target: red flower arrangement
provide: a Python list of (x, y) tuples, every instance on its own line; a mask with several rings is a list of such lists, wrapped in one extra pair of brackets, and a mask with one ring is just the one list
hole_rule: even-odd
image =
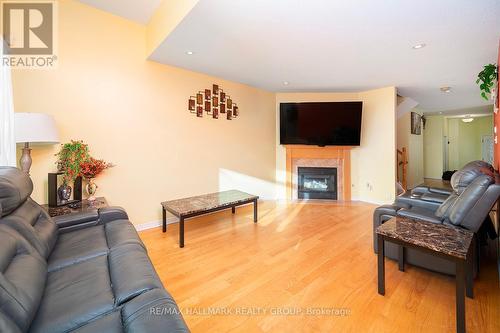
[(92, 157), (80, 164), (80, 174), (84, 177), (88, 179), (94, 178), (96, 177), (106, 169), (110, 168), (114, 166), (112, 163), (105, 162), (104, 160), (99, 160)]

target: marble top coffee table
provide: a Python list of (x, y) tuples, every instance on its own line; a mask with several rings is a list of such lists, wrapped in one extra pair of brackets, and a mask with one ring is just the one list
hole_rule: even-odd
[(250, 194), (237, 190), (227, 190), (229, 191), (224, 191), (186, 198), (162, 202), (163, 222), (163, 232), (166, 232), (167, 228), (166, 219), (166, 212), (168, 211), (180, 219), (179, 230), (179, 244), (181, 248), (184, 247), (184, 220), (190, 218), (225, 209), (232, 208), (232, 212), (234, 215), (236, 206), (238, 206), (253, 203), (254, 207), (254, 222), (257, 222), (257, 204), (259, 197), (255, 195)]
[(474, 234), (470, 231), (458, 227), (428, 222), (401, 217), (394, 217), (376, 228), (378, 251), (378, 293), (385, 296), (385, 274), (384, 251), (384, 240), (399, 245), (399, 253), (398, 258), (400, 271), (404, 271), (405, 248), (414, 248), (430, 254), (436, 256), (451, 260), (456, 263), (456, 326), (457, 332), (465, 332), (465, 294), (472, 299), (473, 295), (472, 278), (472, 261), (474, 245)]

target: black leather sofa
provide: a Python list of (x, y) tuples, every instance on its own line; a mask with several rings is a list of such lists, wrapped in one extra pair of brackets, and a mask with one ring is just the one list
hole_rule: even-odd
[(63, 217), (56, 222), (35, 202), (30, 197), (33, 185), (30, 178), (18, 169), (0, 166), (0, 332), (45, 332), (49, 333), (68, 332), (189, 332), (175, 301), (164, 288), (133, 225), (128, 221), (126, 212), (116, 207), (100, 209), (85, 215), (77, 215), (72, 218)]
[[(454, 227), (467, 229), (484, 239), (485, 225), (492, 222), (489, 218), (489, 212), (497, 201), (500, 195), (500, 186), (497, 181), (492, 166), (482, 161), (476, 161), (469, 163), (453, 175), (450, 182), (453, 190), (448, 196), (445, 192), (437, 193), (435, 189), (422, 187), (418, 191), (417, 195), (412, 198), (413, 191), (400, 197), (391, 205), (384, 205), (375, 209), (373, 219), (374, 249), (377, 253), (377, 245), (375, 231), (377, 227), (394, 216), (401, 216), (441, 224), (447, 224)], [(406, 262), (418, 266), (439, 272), (451, 275), (455, 274), (455, 266), (452, 262), (412, 249), (406, 249)], [(389, 242), (385, 242), (385, 256), (396, 260), (398, 256), (398, 246)], [(479, 266), (480, 242), (478, 240), (475, 253), (474, 264), (475, 274)], [(439, 194), (441, 197), (433, 202), (421, 197), (422, 193)], [(493, 231), (489, 237), (496, 237)], [(484, 235), (479, 235), (480, 231)]]

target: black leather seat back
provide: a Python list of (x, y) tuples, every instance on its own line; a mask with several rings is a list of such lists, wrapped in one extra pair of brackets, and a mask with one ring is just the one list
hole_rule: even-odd
[(38, 251), (41, 256), (47, 259), (51, 252), (57, 239), (58, 233), (58, 227), (46, 212), (35, 202), (30, 197), (33, 187), (31, 180), (28, 175), (16, 168), (8, 167), (0, 167), (0, 207), (1, 205), (0, 225), (6, 225), (17, 231), (21, 235)]
[(16, 232), (8, 227), (0, 226), (0, 327), (7, 328), (6, 332), (18, 330), (22, 332), (27, 331), (34, 317), (39, 306), (44, 289), (47, 276), (47, 266), (46, 262), (31, 245)]

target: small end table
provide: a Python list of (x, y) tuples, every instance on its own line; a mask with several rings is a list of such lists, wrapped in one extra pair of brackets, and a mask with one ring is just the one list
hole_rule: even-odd
[(98, 197), (93, 201), (89, 201), (85, 199), (79, 202), (73, 203), (63, 206), (55, 207), (51, 207), (47, 204), (42, 205), (42, 208), (47, 211), (50, 216), (52, 217), (70, 214), (75, 213), (79, 213), (86, 212), (90, 210), (108, 207), (107, 200), (103, 197)]
[(387, 241), (399, 245), (398, 258), (400, 271), (404, 271), (405, 247), (414, 248), (438, 257), (454, 261), (456, 265), (456, 328), (457, 332), (461, 333), (465, 332), (466, 327), (465, 322), (465, 295), (470, 298), (473, 298), (473, 292), (472, 263), (474, 244), (474, 234), (470, 231), (456, 227), (400, 217), (395, 217), (376, 228), (378, 255), (378, 293), (385, 296), (385, 269), (384, 242)]

